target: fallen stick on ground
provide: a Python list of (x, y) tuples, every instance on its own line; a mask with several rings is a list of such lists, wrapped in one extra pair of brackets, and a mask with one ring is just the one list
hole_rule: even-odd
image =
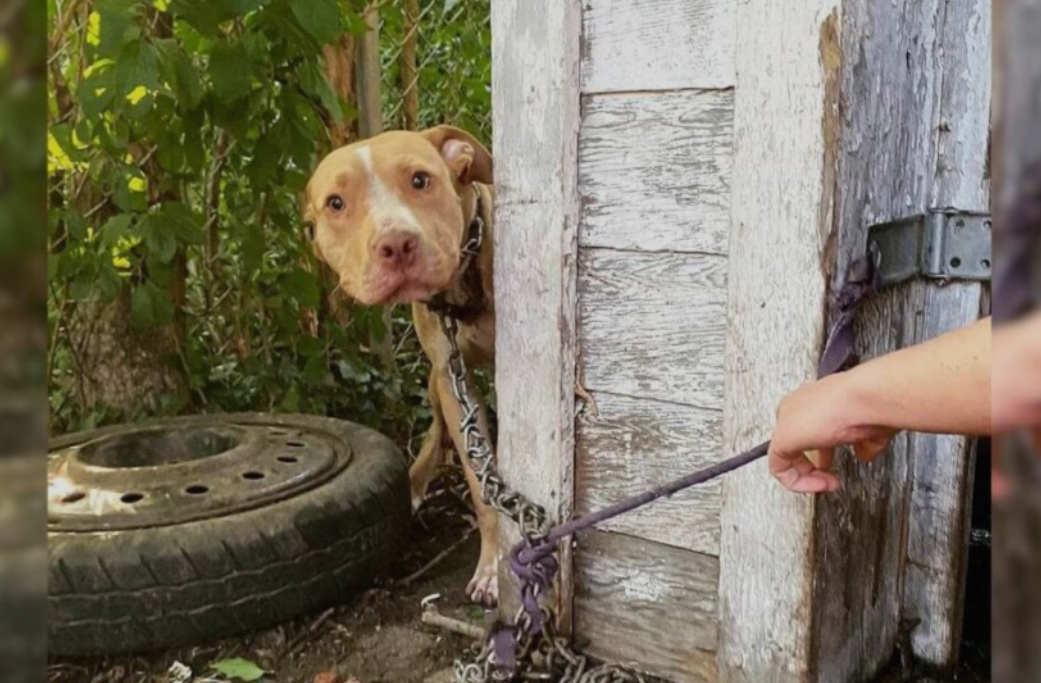
[(477, 528), (472, 526), (463, 536), (414, 573), (396, 582), (393, 586), (407, 588), (447, 558), (453, 552), (467, 541)]
[(485, 629), (467, 622), (442, 615), (436, 608), (430, 607), (423, 612), (421, 620), (423, 624), (433, 626), (480, 641), (485, 639), (486, 635)]
[(294, 654), (303, 644), (307, 637), (312, 635), (316, 632), (335, 614), (336, 608), (330, 608), (323, 613), (309, 626), (307, 630), (299, 634), (288, 643), (284, 652), (278, 659), (278, 662)]

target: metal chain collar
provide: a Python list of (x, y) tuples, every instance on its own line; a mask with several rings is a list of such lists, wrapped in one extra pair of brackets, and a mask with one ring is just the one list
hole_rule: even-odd
[[(550, 608), (542, 605), (542, 630), (536, 628), (525, 608), (519, 609), (511, 629), (515, 648), (516, 667), (497, 659), (495, 639), (489, 639), (471, 663), (456, 662), (456, 683), (506, 683), (510, 681), (547, 681), (555, 683), (645, 683), (642, 677), (617, 666), (592, 664), (587, 657), (575, 651), (566, 638), (557, 635), (554, 628), (555, 616)], [(549, 534), (549, 523), (546, 510), (509, 486), (497, 471), (487, 435), (481, 429), (479, 406), (470, 394), (467, 369), (458, 342), (458, 321), (441, 311), (437, 311), (441, 326), (450, 346), (448, 370), (453, 392), (462, 409), (460, 427), (468, 457), (479, 481), (482, 500), (517, 524), (524, 539), (533, 548)], [(538, 585), (532, 585), (537, 600), (540, 590)], [(466, 252), (481, 245), (467, 244)]]

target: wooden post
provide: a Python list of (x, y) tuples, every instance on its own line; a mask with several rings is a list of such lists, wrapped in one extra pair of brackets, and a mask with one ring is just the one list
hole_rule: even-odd
[[(504, 478), (533, 500), (547, 507), (552, 520), (569, 519), (573, 505), (575, 369), (576, 258), (579, 199), (577, 184), (577, 146), (580, 121), (579, 78), (581, 24), (581, 0), (541, 1), (539, 11), (532, 11), (531, 0), (497, 0), (492, 4), (494, 145), (496, 164), (495, 282), (497, 309), (496, 376), (499, 417), (498, 458)], [(572, 592), (570, 550), (565, 544), (557, 596), (564, 627), (568, 626)], [(507, 562), (500, 563), (503, 611), (511, 617), (517, 603)], [(518, 538), (511, 524), (503, 524), (503, 552)], [(525, 37), (538, 38), (534, 46)]]
[[(951, 670), (957, 662), (960, 645), (972, 504), (975, 440), (958, 436), (914, 436), (910, 445), (910, 506), (907, 511), (907, 541), (902, 618), (920, 622), (910, 633), (914, 656), (936, 669)], [(946, 5), (940, 37), (938, 132), (930, 206), (984, 212), (990, 210), (989, 135), (991, 112), (991, 32), (990, 0), (967, 0)], [(923, 341), (967, 324), (980, 317), (984, 288), (978, 283), (953, 283), (945, 287), (926, 286), (915, 341)]]
[[(852, 260), (866, 253), (867, 226), (943, 206), (986, 211), (988, 192), (985, 162), (989, 95), (988, 60), (989, 27), (983, 2), (837, 0), (795, 3), (755, 0), (744, 5), (739, 23), (737, 106), (725, 426), (726, 452), (738, 451), (768, 436), (777, 402), (784, 394), (812, 378), (823, 335), (828, 289), (840, 287)], [(966, 438), (903, 435), (888, 454), (868, 468), (841, 458), (837, 466), (846, 486), (841, 494), (810, 499), (784, 493), (759, 466), (724, 483), (721, 550), (721, 681), (865, 681), (891, 659), (904, 619), (921, 618), (924, 624), (911, 634), (916, 655), (942, 668), (953, 664), (958, 646), (972, 463)], [(918, 342), (978, 318), (982, 293), (979, 284), (936, 285), (916, 280), (869, 300), (858, 317), (859, 352), (867, 358)]]
[[(753, 0), (739, 5), (735, 102), (735, 147), (728, 294), (723, 453), (737, 453), (769, 438), (776, 404), (788, 391), (813, 378), (825, 331), (826, 255), (834, 200), (834, 163), (837, 153), (839, 55), (838, 0)], [(728, 476), (723, 483), (720, 552), (719, 680), (731, 683), (786, 683), (812, 680), (810, 634), (815, 577), (812, 538), (815, 499), (787, 493), (769, 475), (764, 461)]]
[(364, 18), (369, 30), (357, 40), (358, 51), (356, 72), (359, 116), (359, 137), (369, 138), (383, 133), (381, 92), (382, 76), (380, 48), (380, 19), (378, 5), (372, 4), (364, 11)]

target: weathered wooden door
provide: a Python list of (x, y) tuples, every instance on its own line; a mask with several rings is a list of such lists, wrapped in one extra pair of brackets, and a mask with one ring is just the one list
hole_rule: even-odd
[[(735, 453), (768, 437), (777, 400), (813, 375), (825, 332), (827, 291), (841, 281), (844, 264), (864, 250), (867, 225), (942, 206), (985, 211), (990, 28), (987, 2), (832, 0), (494, 0), (493, 9), (497, 243), (499, 454), (505, 476), (562, 519), (591, 510)], [(924, 622), (913, 634), (917, 654), (945, 666), (956, 653), (971, 471), (970, 445), (963, 438), (906, 438), (883, 463), (870, 468), (843, 467), (848, 486), (843, 495), (815, 500), (786, 494), (767, 475), (764, 464), (606, 525), (566, 548), (558, 596), (563, 624), (589, 643), (589, 652), (680, 681), (862, 681), (877, 671), (893, 653), (901, 620), (915, 614)], [(884, 295), (861, 316), (865, 353), (879, 353), (968, 322), (980, 314), (981, 286), (913, 283)], [(595, 401), (575, 397), (581, 383)]]

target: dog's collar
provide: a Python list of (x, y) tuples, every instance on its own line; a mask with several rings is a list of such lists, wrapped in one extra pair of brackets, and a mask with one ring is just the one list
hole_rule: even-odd
[(464, 235), (460, 250), (460, 261), (457, 271), (456, 285), (449, 291), (437, 294), (424, 305), (435, 314), (445, 315), (463, 323), (471, 322), (484, 313), (487, 307), (486, 298), (478, 261), (485, 238), (486, 227), (482, 212), (482, 203), (480, 191), (474, 186), (476, 195), (475, 214)]

